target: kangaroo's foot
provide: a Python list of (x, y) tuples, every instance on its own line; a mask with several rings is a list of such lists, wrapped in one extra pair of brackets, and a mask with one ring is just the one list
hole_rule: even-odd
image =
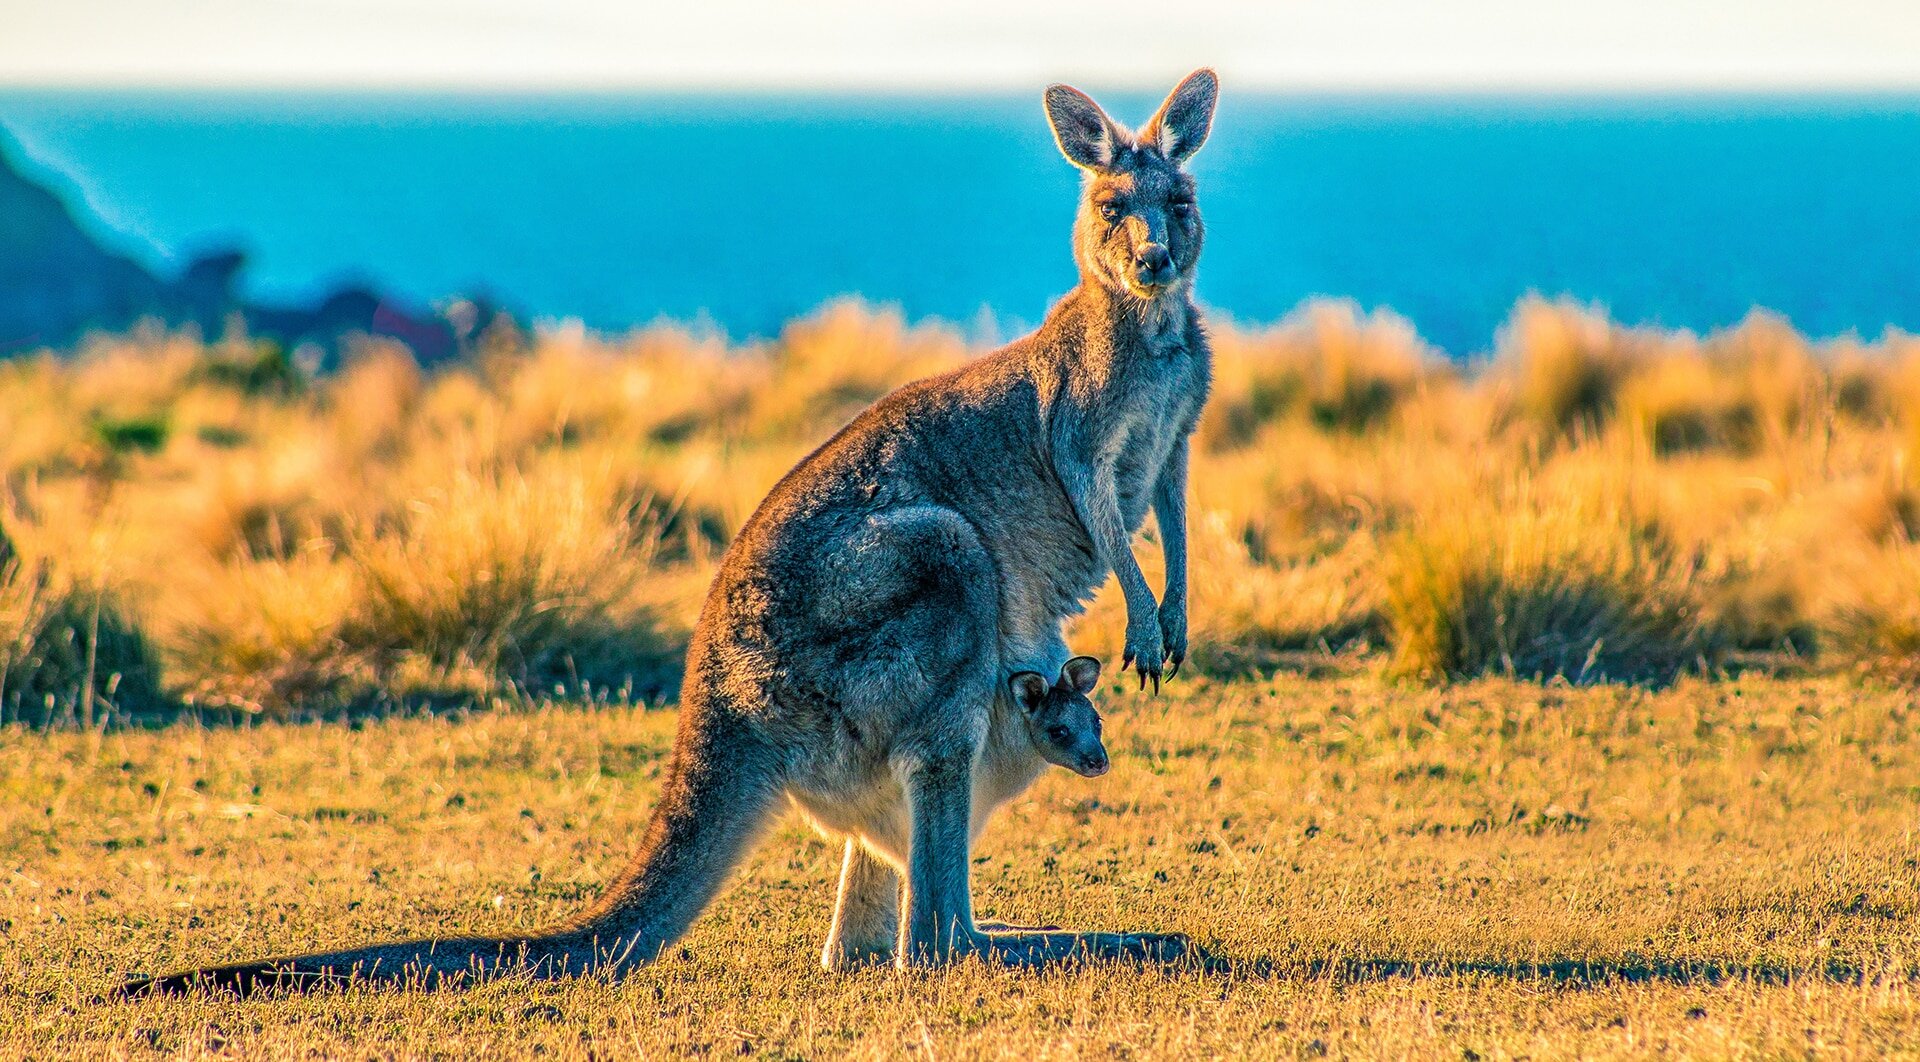
[(1104, 962), (1119, 961), (1161, 965), (1179, 964), (1191, 958), (1204, 959), (1206, 953), (1183, 934), (1143, 932), (1081, 932), (1042, 930), (987, 933), (987, 955), (1007, 965), (1034, 966), (1081, 962)]
[(1062, 927), (1057, 925), (1021, 925), (992, 921), (976, 922), (976, 928), (984, 933), (993, 934), (1046, 932), (1055, 932), (1062, 931)]
[(1081, 932), (1041, 930), (1037, 931), (978, 931), (970, 935), (956, 933), (942, 954), (925, 950), (902, 954), (896, 962), (901, 967), (938, 967), (971, 957), (1012, 967), (1033, 967), (1108, 962), (1125, 962), (1159, 966), (1174, 966), (1190, 962), (1207, 963), (1212, 957), (1183, 933)]
[(825, 970), (835, 973), (842, 973), (865, 968), (883, 967), (894, 964), (896, 950), (893, 942), (889, 941), (884, 944), (864, 944), (842, 940), (830, 940), (822, 953), (822, 965)]

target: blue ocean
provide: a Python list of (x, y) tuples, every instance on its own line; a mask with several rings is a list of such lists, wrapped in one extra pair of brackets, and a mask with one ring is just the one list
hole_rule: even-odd
[[(426, 303), (454, 292), (487, 292), (531, 317), (618, 331), (666, 317), (703, 322), (737, 337), (757, 336), (843, 293), (1005, 336), (1035, 322), (1074, 279), (1067, 239), (1078, 176), (1054, 150), (1035, 93), (1014, 97), (456, 95), (72, 92), (0, 91), (0, 126), (34, 174), (85, 205), (112, 243), (165, 270), (206, 249), (239, 246), (251, 252), (250, 294), (301, 297), (355, 277)], [(1340, 296), (1407, 315), (1431, 342), (1459, 356), (1485, 350), (1515, 300), (1530, 291), (1600, 303), (1621, 321), (1710, 329), (1767, 306), (1814, 335), (1920, 328), (1920, 96), (1538, 98), (1263, 95), (1229, 91), (1195, 169), (1210, 233), (1198, 293), (1213, 310), (1249, 323), (1275, 320), (1312, 295)], [(1142, 121), (1155, 98), (1097, 93), (1121, 121)]]

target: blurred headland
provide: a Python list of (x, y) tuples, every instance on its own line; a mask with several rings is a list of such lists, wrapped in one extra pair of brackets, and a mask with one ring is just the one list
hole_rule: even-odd
[(154, 270), (96, 237), (98, 222), (79, 213), (29, 174), (0, 138), (0, 356), (38, 348), (65, 348), (90, 332), (123, 330), (143, 322), (197, 329), (202, 335), (219, 336), (231, 328), (311, 355), (311, 369), (333, 368), (348, 337), (386, 338), (401, 343), (425, 364), (445, 361), (471, 349), (475, 337), (500, 311), (485, 301), (456, 299), (431, 312), (361, 284), (343, 284), (309, 301), (269, 303), (249, 300), (241, 293), (247, 254), (237, 249), (215, 249), (195, 256), (173, 276)]

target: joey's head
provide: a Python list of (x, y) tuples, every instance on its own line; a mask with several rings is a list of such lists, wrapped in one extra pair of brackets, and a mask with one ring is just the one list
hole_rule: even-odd
[(1189, 290), (1203, 243), (1204, 229), (1195, 200), (1194, 182), (1183, 166), (1208, 137), (1218, 94), (1218, 81), (1212, 70), (1200, 69), (1180, 83), (1144, 127), (1135, 133), (1116, 123), (1088, 95), (1060, 83), (1046, 89), (1045, 106), (1058, 145), (1066, 158), (1084, 171), (1086, 178), (1074, 235), (1075, 256), (1083, 278), (1102, 287), (1148, 302), (1170, 295), (1180, 298)]
[(1100, 665), (1096, 659), (1082, 655), (1066, 662), (1057, 681), (1050, 683), (1038, 672), (1022, 671), (1009, 678), (1014, 700), (1023, 709), (1032, 741), (1043, 757), (1049, 762), (1090, 778), (1102, 775), (1109, 769), (1109, 758), (1101, 740), (1101, 720), (1088, 695), (1097, 683)]

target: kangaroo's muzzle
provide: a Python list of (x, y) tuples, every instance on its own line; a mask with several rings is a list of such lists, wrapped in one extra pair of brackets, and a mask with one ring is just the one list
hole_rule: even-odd
[(1165, 287), (1174, 280), (1176, 271), (1168, 248), (1164, 244), (1150, 243), (1141, 246), (1135, 250), (1133, 264), (1133, 280), (1139, 288), (1151, 291)]

